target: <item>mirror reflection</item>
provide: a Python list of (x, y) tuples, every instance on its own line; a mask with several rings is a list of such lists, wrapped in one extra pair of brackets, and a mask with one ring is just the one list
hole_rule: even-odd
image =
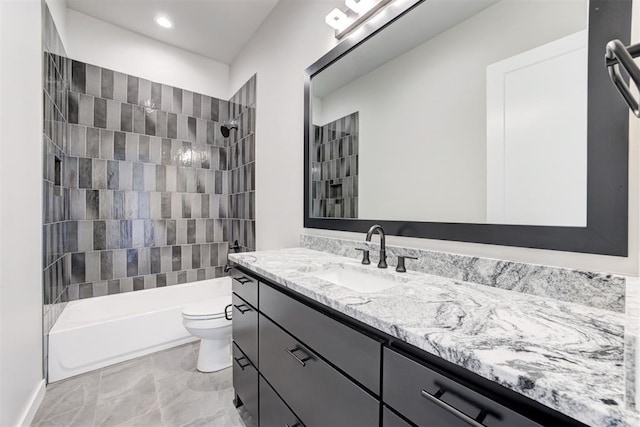
[(587, 162), (587, 0), (428, 0), (346, 55), (311, 78), (311, 217), (356, 219), (567, 226), (586, 226)]

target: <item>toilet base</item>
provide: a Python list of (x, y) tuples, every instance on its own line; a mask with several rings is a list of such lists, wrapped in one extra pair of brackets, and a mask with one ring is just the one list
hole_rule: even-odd
[(224, 339), (207, 339), (203, 338), (200, 342), (200, 346), (197, 364), (197, 371), (208, 373), (218, 371), (230, 367), (232, 362), (231, 343), (230, 338)]

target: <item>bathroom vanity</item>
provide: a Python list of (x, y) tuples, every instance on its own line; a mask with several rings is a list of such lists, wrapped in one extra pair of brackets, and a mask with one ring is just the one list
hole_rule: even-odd
[[(419, 273), (398, 273), (360, 264), (352, 259), (302, 248), (229, 255), (236, 265), (233, 271), (233, 377), (237, 406), (243, 405), (260, 426), (394, 426), (427, 425), (442, 426), (631, 425), (638, 420), (621, 408), (622, 368), (615, 358), (622, 341), (616, 332), (624, 316), (611, 312)], [(368, 278), (378, 284), (371, 290), (358, 278)], [(590, 357), (594, 351), (603, 353), (597, 358)]]

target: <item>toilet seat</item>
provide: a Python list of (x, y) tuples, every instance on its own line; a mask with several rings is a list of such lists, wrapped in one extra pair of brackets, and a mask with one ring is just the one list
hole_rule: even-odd
[(191, 320), (202, 320), (225, 319), (227, 315), (224, 310), (231, 304), (231, 296), (226, 297), (220, 297), (207, 300), (198, 303), (186, 305), (182, 311), (183, 318)]

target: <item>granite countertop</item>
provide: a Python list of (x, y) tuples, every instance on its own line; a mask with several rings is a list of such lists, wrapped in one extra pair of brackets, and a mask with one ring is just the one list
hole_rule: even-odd
[[(594, 426), (640, 426), (638, 413), (624, 408), (624, 315), (602, 309), (415, 272), (397, 273), (391, 268), (382, 270), (373, 265), (365, 266), (353, 259), (303, 248), (229, 254), (230, 260), (277, 283), (399, 339), (469, 370), (582, 422)], [(326, 269), (336, 264), (397, 280), (399, 285), (376, 293), (363, 293), (348, 289), (308, 274), (314, 271)]]

